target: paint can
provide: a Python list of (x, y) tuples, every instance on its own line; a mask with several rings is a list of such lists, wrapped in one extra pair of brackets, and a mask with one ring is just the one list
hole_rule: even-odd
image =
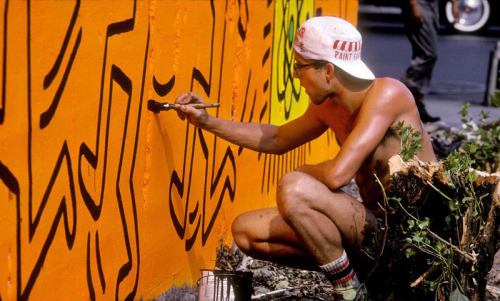
[(218, 270), (200, 269), (200, 278), (198, 282), (199, 288), (199, 301), (250, 301), (253, 290), (253, 272), (233, 271)]

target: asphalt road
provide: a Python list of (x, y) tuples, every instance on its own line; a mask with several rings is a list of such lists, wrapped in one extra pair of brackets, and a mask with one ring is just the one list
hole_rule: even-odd
[[(500, 27), (494, 27), (481, 34), (472, 35), (456, 34), (441, 28), (439, 32), (439, 57), (434, 69), (430, 90), (425, 99), (431, 112), (435, 112), (453, 126), (459, 126), (461, 122), (458, 114), (463, 102), (468, 102), (472, 105), (470, 113), (477, 113), (482, 110), (489, 111), (492, 116), (490, 120), (500, 119), (500, 109), (483, 106), (489, 74), (490, 55), (500, 38)], [(358, 24), (358, 29), (363, 37), (362, 59), (367, 64), (377, 77), (390, 77), (398, 79), (402, 76), (408, 66), (411, 55), (411, 46), (405, 34), (403, 24), (388, 16), (388, 22), (381, 22), (385, 16), (377, 16), (378, 21), (368, 20), (360, 14)]]

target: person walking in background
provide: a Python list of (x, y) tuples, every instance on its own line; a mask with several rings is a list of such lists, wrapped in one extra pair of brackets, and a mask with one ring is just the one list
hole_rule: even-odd
[[(427, 111), (424, 104), (424, 95), (428, 92), (434, 66), (438, 58), (437, 47), (438, 40), (439, 12), (439, 0), (407, 0), (403, 2), (402, 11), (405, 28), (407, 35), (412, 47), (412, 58), (409, 66), (401, 80), (409, 89), (414, 96), (421, 119), (424, 123), (440, 121), (440, 118), (431, 116)], [(456, 0), (451, 0), (456, 22), (458, 19), (458, 10)]]

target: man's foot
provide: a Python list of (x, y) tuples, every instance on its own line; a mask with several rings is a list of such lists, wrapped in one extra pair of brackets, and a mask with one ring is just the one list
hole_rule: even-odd
[(367, 301), (371, 300), (365, 285), (361, 285), (361, 286), (357, 288), (335, 289), (333, 294), (334, 300), (345, 301), (349, 300), (360, 301)]

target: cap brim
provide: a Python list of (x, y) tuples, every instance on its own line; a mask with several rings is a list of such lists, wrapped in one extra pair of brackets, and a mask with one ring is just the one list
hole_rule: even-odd
[(360, 60), (353, 62), (336, 61), (333, 65), (336, 65), (344, 71), (349, 74), (357, 78), (368, 80), (373, 80), (376, 78), (375, 77), (371, 70)]

